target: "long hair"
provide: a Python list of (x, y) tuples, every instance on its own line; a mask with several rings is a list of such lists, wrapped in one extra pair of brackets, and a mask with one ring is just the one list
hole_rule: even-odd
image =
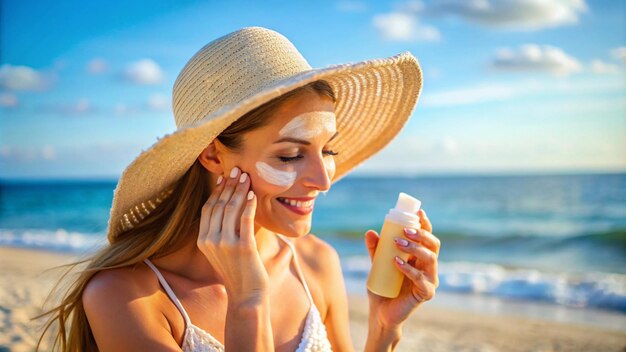
[[(86, 264), (85, 268), (78, 271), (77, 279), (69, 283), (58, 305), (33, 319), (48, 317), (36, 347), (37, 351), (46, 337), (52, 339), (52, 350), (69, 351), (98, 351), (97, 345), (88, 322), (82, 302), (82, 295), (87, 284), (99, 271), (135, 265), (147, 258), (156, 258), (164, 256), (181, 248), (187, 240), (186, 236), (198, 227), (202, 207), (213, 190), (209, 183), (210, 173), (196, 160), (184, 175), (174, 183), (172, 193), (143, 221), (118, 236), (114, 241), (86, 259), (63, 266), (68, 267), (50, 293), (48, 300), (56, 292), (71, 271), (75, 270), (79, 265)], [(243, 134), (266, 125), (268, 121), (268, 116), (286, 100), (304, 91), (309, 91), (330, 97), (334, 102), (336, 98), (331, 86), (325, 81), (318, 80), (284, 94), (260, 106), (241, 117), (220, 134), (217, 139), (233, 152), (241, 152), (243, 144)]]

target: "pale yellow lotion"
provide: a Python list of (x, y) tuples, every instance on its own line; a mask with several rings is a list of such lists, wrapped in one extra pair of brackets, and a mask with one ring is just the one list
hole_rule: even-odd
[(396, 247), (394, 237), (406, 238), (403, 229), (406, 227), (418, 229), (420, 228), (419, 218), (417, 212), (421, 206), (421, 202), (405, 193), (400, 192), (396, 207), (391, 209), (385, 218), (385, 220), (375, 252), (367, 283), (367, 288), (372, 292), (380, 296), (390, 298), (394, 298), (398, 296), (402, 286), (405, 276), (394, 264), (394, 257), (398, 256), (406, 263), (409, 257), (409, 253), (404, 252)]

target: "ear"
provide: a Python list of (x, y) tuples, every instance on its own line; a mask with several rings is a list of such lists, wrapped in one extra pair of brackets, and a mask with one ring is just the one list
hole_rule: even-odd
[(214, 139), (200, 154), (197, 159), (204, 167), (206, 169), (213, 174), (218, 175), (224, 175), (225, 166), (223, 162), (223, 158), (221, 152), (222, 148), (220, 148), (221, 144), (217, 139)]

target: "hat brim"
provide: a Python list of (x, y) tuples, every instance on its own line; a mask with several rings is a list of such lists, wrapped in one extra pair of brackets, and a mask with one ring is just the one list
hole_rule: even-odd
[(142, 220), (151, 204), (154, 209), (154, 202), (160, 203), (167, 194), (170, 187), (185, 173), (211, 141), (236, 120), (255, 108), (287, 92), (317, 80), (325, 80), (331, 85), (336, 96), (335, 110), (338, 135), (333, 142), (333, 150), (340, 152), (335, 157), (336, 170), (332, 183), (337, 182), (351, 170), (384, 148), (402, 129), (410, 117), (417, 103), (422, 88), (422, 73), (417, 59), (408, 51), (388, 58), (336, 65), (305, 71), (277, 82), (235, 105), (225, 107), (190, 125), (165, 135), (134, 159), (123, 172), (115, 188), (107, 231), (108, 240), (112, 243), (120, 233)]

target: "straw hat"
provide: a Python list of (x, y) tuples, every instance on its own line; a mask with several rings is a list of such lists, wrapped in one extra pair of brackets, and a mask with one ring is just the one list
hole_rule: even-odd
[(289, 40), (277, 32), (261, 27), (246, 27), (218, 38), (202, 48), (189, 60), (176, 79), (173, 89), (173, 112), (177, 130), (160, 138), (149, 148), (141, 152), (122, 173), (114, 192), (107, 232), (108, 241), (113, 242), (118, 235), (138, 224), (173, 191), (173, 185), (191, 166), (202, 151), (223, 131), (232, 123), (251, 110), (289, 91), (317, 80), (325, 80), (330, 84), (337, 98), (335, 105), (336, 123), (339, 134), (333, 142), (333, 148), (341, 152), (335, 157), (336, 171), (332, 183), (338, 181), (352, 169), (382, 149), (397, 135), (409, 118), (417, 102), (422, 86), (422, 75), (417, 59), (408, 51), (388, 58), (329, 66), (325, 68), (312, 68)]

